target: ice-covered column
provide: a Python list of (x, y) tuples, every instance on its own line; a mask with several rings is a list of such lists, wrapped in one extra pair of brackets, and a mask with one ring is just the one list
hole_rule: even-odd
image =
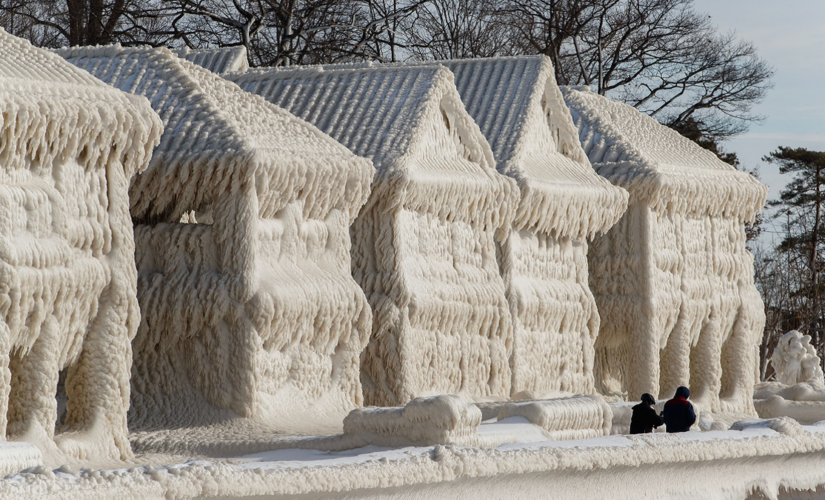
[[(131, 345), (140, 317), (136, 295), (136, 276), (132, 223), (129, 213), (128, 186), (132, 176), (146, 167), (163, 127), (146, 100), (111, 88), (51, 53), (0, 31), (0, 259), (0, 434), (36, 443), (47, 455), (66, 453), (78, 458), (123, 459), (131, 456), (126, 419), (130, 393)], [(67, 399), (65, 414), (58, 415), (56, 396), (60, 377)]]

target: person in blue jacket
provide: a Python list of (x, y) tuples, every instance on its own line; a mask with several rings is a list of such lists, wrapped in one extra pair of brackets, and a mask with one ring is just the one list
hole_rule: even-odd
[(667, 433), (687, 432), (691, 426), (696, 422), (696, 416), (693, 406), (688, 400), (690, 393), (688, 387), (680, 386), (676, 391), (674, 398), (666, 402), (662, 414)]

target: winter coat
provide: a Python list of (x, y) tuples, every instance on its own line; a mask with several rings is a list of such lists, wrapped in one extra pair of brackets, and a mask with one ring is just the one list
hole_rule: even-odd
[(630, 434), (651, 433), (655, 427), (660, 427), (663, 423), (663, 419), (658, 415), (652, 407), (645, 403), (639, 403), (632, 408), (632, 414), (630, 426)]
[(696, 416), (693, 406), (687, 399), (689, 396), (689, 390), (684, 387), (679, 387), (674, 398), (670, 400), (664, 405), (663, 416), (664, 421), (668, 433), (687, 432), (691, 426), (696, 422)]

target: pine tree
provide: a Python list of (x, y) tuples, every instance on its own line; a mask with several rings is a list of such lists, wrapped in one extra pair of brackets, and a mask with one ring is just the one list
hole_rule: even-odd
[(823, 297), (823, 285), (820, 276), (823, 266), (823, 245), (825, 241), (825, 206), (825, 152), (810, 151), (804, 148), (781, 147), (764, 157), (763, 161), (779, 165), (780, 173), (792, 175), (792, 179), (781, 192), (779, 200), (771, 201), (769, 205), (778, 209), (773, 217), (782, 221), (785, 234), (777, 250), (786, 257), (791, 266), (802, 270), (790, 293), (798, 297), (800, 309), (794, 312), (795, 327), (811, 335), (818, 350), (822, 352), (823, 345), (821, 301)]

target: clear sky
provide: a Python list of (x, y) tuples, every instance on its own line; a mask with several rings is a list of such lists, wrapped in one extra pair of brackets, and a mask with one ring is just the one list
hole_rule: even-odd
[(763, 123), (751, 126), (749, 132), (728, 141), (724, 146), (726, 150), (735, 152), (747, 168), (759, 167), (763, 182), (771, 187), (768, 199), (778, 197), (779, 190), (784, 186), (785, 180), (776, 167), (761, 161), (761, 157), (776, 149), (779, 145), (825, 151), (825, 0), (694, 0), (696, 10), (710, 15), (713, 23), (722, 31), (734, 31), (742, 38), (754, 43), (761, 57), (775, 68), (774, 87), (763, 102), (755, 108), (756, 113), (769, 116)]

